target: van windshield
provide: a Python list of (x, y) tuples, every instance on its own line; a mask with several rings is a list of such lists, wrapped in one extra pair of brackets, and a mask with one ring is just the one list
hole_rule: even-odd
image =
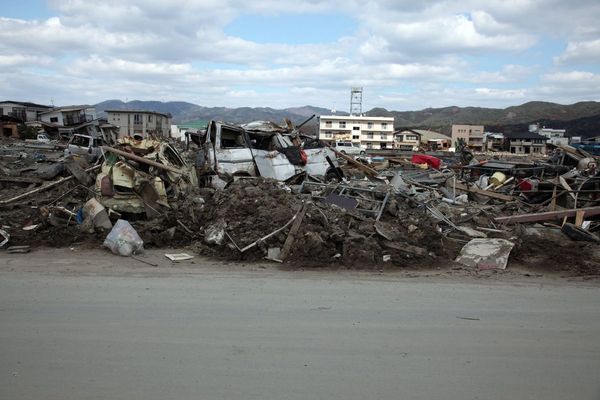
[(88, 137), (76, 135), (74, 136), (73, 136), (70, 142), (71, 146), (72, 145), (83, 147), (89, 147), (90, 145), (90, 138)]

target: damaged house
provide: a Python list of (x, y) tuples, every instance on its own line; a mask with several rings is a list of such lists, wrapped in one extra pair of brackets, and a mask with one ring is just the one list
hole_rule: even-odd
[(62, 137), (69, 138), (75, 134), (87, 135), (94, 136), (98, 131), (97, 126), (99, 125), (96, 115), (96, 111), (93, 106), (85, 105), (80, 105), (76, 106), (71, 106), (59, 107), (40, 113), (39, 118), (39, 123), (50, 136), (60, 135)]
[(28, 102), (8, 101), (0, 102), (0, 116), (9, 116), (17, 119), (22, 123), (35, 121), (39, 119), (40, 114), (52, 109), (52, 107)]

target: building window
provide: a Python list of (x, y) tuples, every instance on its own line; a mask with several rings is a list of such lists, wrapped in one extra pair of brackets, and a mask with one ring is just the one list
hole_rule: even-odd
[(385, 149), (387, 148), (387, 144), (384, 142), (385, 143), (381, 143), (380, 146), (381, 149)]
[(330, 131), (326, 131), (325, 133), (325, 137), (328, 138), (332, 138), (332, 132)]
[(380, 135), (380, 139), (383, 140), (387, 140), (387, 135), (385, 133), (381, 133)]
[(150, 113), (147, 118), (148, 120), (148, 122), (152, 122), (152, 116)]
[(368, 122), (367, 124), (367, 128), (369, 129), (373, 129), (373, 124), (372, 122)]
[(367, 142), (366, 147), (367, 145), (367, 149), (372, 149), (373, 147), (373, 143), (369, 142)]
[(137, 124), (142, 124), (142, 118), (141, 114), (134, 114), (134, 122), (132, 123)]
[(51, 117), (50, 120), (51, 123), (58, 123), (58, 117)]
[(355, 126), (354, 125), (353, 130), (360, 130), (360, 127), (359, 126)]
[(367, 139), (373, 139), (373, 133), (368, 133), (367, 135)]
[(354, 140), (358, 140), (360, 139), (360, 135), (353, 135), (352, 138)]
[(416, 141), (417, 140), (417, 136), (413, 135), (407, 135), (406, 138), (406, 140), (412, 140)]
[(332, 122), (330, 121), (326, 121), (325, 123), (325, 127), (330, 128), (332, 127)]
[(381, 127), (383, 130), (387, 129), (387, 123), (381, 123)]
[(339, 128), (346, 128), (346, 122), (344, 121), (339, 121)]

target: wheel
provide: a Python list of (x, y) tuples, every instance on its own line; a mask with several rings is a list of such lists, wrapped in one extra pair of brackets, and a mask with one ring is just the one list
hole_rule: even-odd
[(360, 151), (360, 155), (362, 156), (366, 155), (366, 152), (364, 151)]

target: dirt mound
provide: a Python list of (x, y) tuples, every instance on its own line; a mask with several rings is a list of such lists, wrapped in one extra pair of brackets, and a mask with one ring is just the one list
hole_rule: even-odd
[[(178, 206), (178, 218), (192, 222), (194, 229), (194, 249), (203, 254), (217, 255), (231, 259), (250, 260), (263, 259), (270, 248), (282, 248), (290, 231), (286, 228), (242, 254), (239, 250), (287, 224), (307, 202), (306, 211), (287, 261), (292, 264), (307, 267), (330, 266), (338, 264), (353, 268), (381, 267), (386, 259), (386, 265), (430, 267), (438, 256), (444, 256), (444, 249), (433, 223), (426, 214), (402, 209), (395, 202), (391, 205), (394, 209), (384, 215), (382, 221), (376, 222), (355, 211), (348, 211), (333, 205), (312, 202), (310, 195), (294, 194), (287, 186), (272, 180), (259, 178), (238, 181), (221, 191), (206, 189), (199, 190)], [(215, 226), (223, 228), (228, 233), (220, 245), (208, 246), (202, 239), (208, 230)], [(429, 241), (429, 248), (418, 247)]]

